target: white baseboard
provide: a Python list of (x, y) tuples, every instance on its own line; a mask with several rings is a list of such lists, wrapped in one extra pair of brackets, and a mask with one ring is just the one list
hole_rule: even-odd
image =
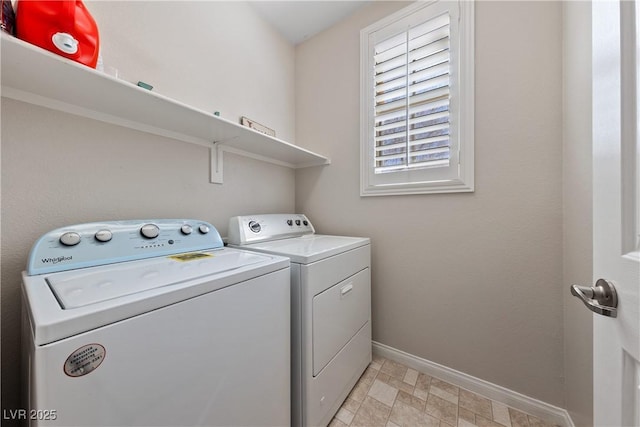
[(482, 395), (488, 398), (534, 416), (556, 424), (563, 427), (575, 427), (570, 415), (566, 410), (535, 399), (503, 387), (413, 355), (383, 344), (373, 341), (373, 353), (383, 357), (403, 364), (419, 371), (457, 385), (465, 389)]

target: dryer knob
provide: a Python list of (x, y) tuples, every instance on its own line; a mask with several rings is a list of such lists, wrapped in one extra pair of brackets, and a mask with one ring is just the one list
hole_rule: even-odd
[(182, 234), (186, 235), (190, 235), (191, 234), (193, 230), (192, 226), (188, 225), (189, 224), (184, 224), (181, 228), (181, 230)]
[(285, 222), (290, 226), (294, 225), (293, 224), (293, 220), (289, 219)]
[(80, 241), (80, 234), (75, 232), (65, 232), (65, 233), (61, 235), (59, 239), (60, 243), (61, 243), (66, 246), (72, 246), (77, 245)]
[(250, 230), (255, 233), (259, 233), (261, 230), (261, 225), (256, 221), (250, 221), (248, 224)]
[(307, 220), (303, 220), (303, 224), (304, 226), (308, 226), (309, 224)]
[(143, 237), (150, 239), (156, 238), (159, 234), (159, 227), (154, 224), (146, 224), (141, 227), (140, 232)]
[(210, 229), (207, 225), (201, 224), (198, 229), (201, 234), (205, 234), (209, 233)]
[(301, 221), (298, 219), (296, 220), (295, 221), (296, 225), (299, 226), (301, 225)]
[(107, 229), (101, 229), (95, 233), (94, 237), (97, 241), (105, 243), (105, 242), (109, 242), (112, 238), (113, 236), (111, 231)]

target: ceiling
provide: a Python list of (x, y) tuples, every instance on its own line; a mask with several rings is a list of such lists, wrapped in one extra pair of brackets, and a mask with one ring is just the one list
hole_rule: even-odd
[(353, 13), (357, 9), (368, 3), (368, 1), (323, 1), (248, 1), (260, 15), (282, 33), (285, 38), (295, 45), (330, 27), (339, 21)]

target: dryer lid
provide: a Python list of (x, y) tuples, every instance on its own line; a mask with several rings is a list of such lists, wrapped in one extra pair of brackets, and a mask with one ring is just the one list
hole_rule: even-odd
[(251, 244), (237, 247), (245, 248), (250, 250), (289, 257), (292, 262), (300, 264), (308, 264), (314, 262), (369, 244), (370, 238), (340, 236), (322, 235), (314, 234), (300, 237), (277, 240)]

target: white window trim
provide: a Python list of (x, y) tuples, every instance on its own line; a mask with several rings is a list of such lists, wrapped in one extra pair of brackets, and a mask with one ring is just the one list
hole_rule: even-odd
[[(361, 160), (360, 164), (361, 176), (361, 196), (368, 196), (468, 192), (474, 192), (474, 31), (475, 1), (463, 0), (448, 2), (438, 0), (429, 2), (417, 2), (361, 30), (360, 41), (360, 57), (361, 97), (360, 118)], [(459, 9), (458, 55), (455, 59), (456, 67), (451, 71), (458, 76), (458, 113), (454, 117), (460, 122), (456, 128), (458, 132), (457, 145), (459, 163), (457, 176), (453, 179), (440, 180), (436, 178), (428, 181), (393, 184), (376, 184), (372, 182), (374, 147), (371, 143), (373, 136), (373, 106), (372, 97), (373, 44), (370, 40), (372, 34), (414, 13), (438, 3), (456, 4)]]

